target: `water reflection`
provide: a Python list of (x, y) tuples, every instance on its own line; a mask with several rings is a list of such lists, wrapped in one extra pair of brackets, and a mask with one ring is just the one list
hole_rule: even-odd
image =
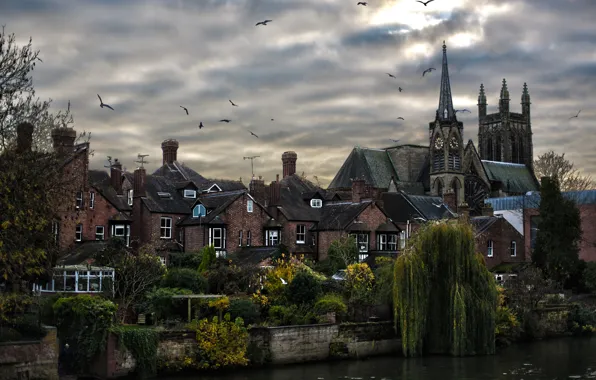
[(510, 347), (493, 356), (459, 358), (443, 357), (426, 357), (406, 360), (398, 357), (383, 357), (357, 361), (344, 361), (285, 366), (261, 369), (243, 370), (208, 376), (172, 377), (159, 377), (165, 380), (188, 380), (192, 379), (213, 380), (366, 380), (469, 380), (513, 379), (517, 380), (566, 379), (596, 379), (596, 339), (560, 339)]

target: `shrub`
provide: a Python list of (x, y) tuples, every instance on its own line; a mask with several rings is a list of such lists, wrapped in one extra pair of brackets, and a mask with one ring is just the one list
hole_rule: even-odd
[(585, 268), (583, 272), (583, 276), (585, 285), (587, 289), (591, 292), (596, 292), (596, 262), (588, 262), (585, 264)]
[(195, 270), (187, 268), (174, 268), (168, 270), (161, 282), (161, 287), (187, 289), (191, 291), (195, 294), (204, 294), (208, 287), (207, 279)]
[(217, 257), (216, 252), (214, 246), (210, 245), (205, 247), (201, 250), (201, 262), (199, 268), (199, 272), (202, 273), (208, 270), (211, 266), (216, 261)]
[(194, 321), (187, 327), (196, 332), (196, 339), (198, 343), (197, 360), (195, 366), (200, 369), (215, 369), (232, 366), (244, 366), (248, 364), (248, 360), (246, 354), (248, 343), (248, 332), (244, 325), (244, 321), (240, 318), (236, 318), (233, 323), (228, 312), (221, 321), (215, 316), (210, 322), (207, 318), (200, 321)]
[(285, 295), (287, 300), (292, 303), (300, 305), (301, 304), (311, 304), (318, 298), (322, 291), (320, 281), (310, 274), (304, 271), (299, 271), (290, 283), (285, 287)]
[(375, 277), (367, 263), (358, 263), (356, 264), (352, 264), (347, 267), (346, 274), (346, 287), (349, 294), (349, 301), (352, 303), (370, 303), (372, 300), (372, 294)]
[(256, 304), (252, 301), (247, 299), (234, 299), (230, 301), (228, 311), (230, 314), (232, 319), (242, 318), (247, 325), (255, 324), (259, 322), (260, 318), (260, 306)]
[(187, 268), (197, 270), (200, 266), (202, 257), (200, 253), (178, 253), (170, 255), (169, 266), (173, 268)]
[(317, 318), (316, 314), (312, 312), (310, 307), (306, 305), (302, 305), (300, 306), (296, 305), (284, 306), (278, 305), (276, 306), (270, 306), (269, 313), (268, 324), (272, 326), (282, 326), (301, 325), (317, 323)]
[(377, 257), (376, 262), (379, 266), (375, 269), (374, 274), (375, 283), (373, 289), (373, 295), (375, 303), (389, 305), (393, 305), (393, 272), (395, 260), (387, 257)]
[(347, 311), (347, 307), (342, 296), (337, 294), (326, 294), (317, 301), (314, 306), (314, 310), (317, 315), (322, 315), (333, 312), (337, 315), (344, 315)]
[(592, 333), (596, 332), (596, 310), (587, 307), (581, 304), (574, 304), (568, 316), (568, 327), (572, 334), (577, 336), (586, 335), (592, 335)]
[(157, 349), (159, 341), (159, 334), (155, 329), (151, 328), (135, 326), (120, 326), (111, 330), (119, 337), (119, 343), (131, 353), (136, 363), (135, 371), (141, 378), (145, 378), (155, 374), (156, 372)]
[(96, 355), (105, 349), (108, 333), (113, 324), (114, 318), (118, 307), (112, 302), (97, 296), (80, 295), (75, 297), (60, 298), (53, 306), (59, 337), (61, 343), (68, 343), (70, 347), (69, 351), (74, 357), (67, 361), (80, 370), (86, 370)]
[(162, 321), (166, 319), (171, 319), (172, 316), (176, 316), (183, 315), (186, 310), (186, 300), (171, 298), (175, 295), (182, 295), (193, 294), (190, 290), (186, 289), (172, 288), (157, 288), (147, 293), (143, 302), (137, 306), (137, 310), (141, 313), (154, 314), (155, 321)]
[(498, 293), (498, 304), (495, 319), (495, 336), (497, 344), (501, 346), (506, 346), (519, 337), (521, 330), (520, 323), (514, 313), (505, 305), (505, 292), (504, 287), (497, 287)]
[(30, 313), (33, 300), (31, 297), (21, 293), (10, 293), (6, 294), (0, 294), (0, 341), (11, 341), (25, 339), (40, 339), (46, 335), (46, 330), (40, 326), (38, 315)]

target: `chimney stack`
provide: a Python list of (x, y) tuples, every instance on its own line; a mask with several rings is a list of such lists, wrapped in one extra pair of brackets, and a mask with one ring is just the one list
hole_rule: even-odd
[(264, 204), (265, 198), (265, 182), (262, 178), (262, 176), (259, 176), (258, 179), (254, 178), (250, 181), (249, 188), (249, 192), (259, 203)]
[(271, 183), (270, 188), (270, 200), (269, 205), (274, 206), (275, 206), (279, 205), (280, 199), (280, 195), (281, 185), (279, 181), (279, 175), (280, 174), (276, 175), (276, 181)]
[(283, 178), (285, 178), (292, 175), (296, 173), (296, 168), (297, 154), (293, 151), (287, 151), (282, 154), (283, 174)]
[(118, 159), (116, 158), (110, 169), (110, 175), (111, 183), (112, 187), (117, 191), (115, 192), (119, 195), (123, 195), (122, 182), (122, 166)]
[(134, 171), (133, 188), (133, 199), (132, 216), (133, 220), (131, 228), (131, 245), (135, 251), (141, 246), (142, 246), (146, 239), (143, 233), (143, 209), (141, 197), (145, 197), (146, 195), (145, 191), (146, 171), (144, 167), (139, 167)]
[(355, 203), (360, 203), (361, 199), (365, 196), (366, 183), (364, 179), (353, 179), (352, 182), (352, 202)]
[(53, 147), (56, 153), (61, 154), (69, 154), (73, 152), (74, 145), (77, 135), (76, 131), (72, 128), (64, 127), (60, 127), (54, 129), (51, 134), (53, 142)]
[(452, 190), (454, 189), (448, 189), (444, 191), (443, 196), (443, 201), (448, 207), (452, 212), (456, 213), (458, 212), (457, 197), (456, 192)]
[(163, 159), (162, 165), (171, 164), (175, 161), (177, 161), (177, 152), (179, 145), (178, 141), (174, 139), (170, 139), (163, 141), (161, 145), (162, 149), (162, 153)]
[(134, 171), (133, 188), (133, 198), (143, 197), (147, 196), (146, 195), (145, 189), (146, 175), (146, 171), (144, 167), (139, 167)]
[(27, 152), (31, 151), (32, 147), (32, 143), (34, 127), (31, 123), (25, 122), (21, 122), (17, 127), (17, 153), (21, 154)]

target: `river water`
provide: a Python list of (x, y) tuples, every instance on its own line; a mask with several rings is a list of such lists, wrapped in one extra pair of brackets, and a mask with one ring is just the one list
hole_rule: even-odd
[(248, 369), (208, 376), (202, 375), (183, 377), (159, 377), (164, 380), (304, 380), (398, 380), (455, 380), (480, 379), (484, 380), (499, 379), (515, 380), (596, 379), (596, 339), (579, 339), (567, 338), (520, 345), (515, 345), (500, 351), (493, 356), (459, 358), (445, 357), (429, 357), (413, 359), (406, 359), (399, 357), (379, 357), (356, 361), (341, 361), (272, 367), (257, 369)]

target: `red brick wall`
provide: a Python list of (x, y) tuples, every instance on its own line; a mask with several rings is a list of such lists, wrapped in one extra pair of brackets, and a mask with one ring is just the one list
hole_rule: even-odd
[[(582, 230), (582, 238), (579, 245), (580, 249), (579, 255), (580, 259), (587, 261), (596, 261), (596, 204), (579, 205)], [(524, 220), (525, 242), (526, 252), (531, 252), (531, 239), (530, 230), (531, 216), (535, 216), (539, 215), (538, 209), (526, 209), (525, 212)], [(527, 258), (531, 259), (530, 254)]]
[[(145, 244), (156, 241), (162, 241), (166, 242), (173, 241), (180, 241), (179, 236), (180, 229), (175, 225), (186, 215), (182, 214), (156, 213), (150, 213), (145, 207), (145, 211), (142, 216), (143, 223), (142, 234), (142, 243)], [(161, 217), (168, 217), (172, 219), (171, 239), (162, 239), (160, 235), (161, 223)]]
[[(524, 241), (523, 236), (509, 223), (503, 218), (499, 218), (495, 223), (491, 225), (487, 231), (485, 231), (476, 238), (476, 246), (477, 252), (481, 252), (485, 259), (487, 267), (490, 269), (502, 263), (507, 263), (522, 262), (526, 260)], [(493, 257), (488, 257), (488, 240), (493, 240)], [(512, 258), (510, 249), (511, 245), (511, 241), (515, 241), (517, 245), (516, 248), (516, 256)]]
[[(282, 221), (279, 222), (283, 224), (282, 237), (281, 241), (288, 249), (290, 253), (303, 252), (308, 248), (312, 246), (312, 233), (308, 231), (316, 222), (296, 221), (286, 221), (285, 217), (281, 217)], [(304, 244), (297, 244), (297, 225), (304, 225), (306, 233), (305, 242)]]

